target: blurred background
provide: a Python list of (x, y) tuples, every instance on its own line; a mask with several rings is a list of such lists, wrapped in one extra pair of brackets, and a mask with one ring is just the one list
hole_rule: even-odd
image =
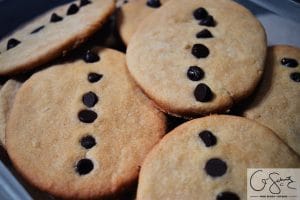
[(24, 23), (37, 16), (52, 8), (65, 3), (70, 2), (75, 0), (0, 0), (0, 39), (14, 30), (19, 26)]

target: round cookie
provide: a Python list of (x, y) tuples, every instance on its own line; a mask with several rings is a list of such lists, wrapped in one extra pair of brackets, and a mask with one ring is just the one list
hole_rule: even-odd
[(213, 115), (206, 117), (193, 120), (178, 127), (163, 138), (146, 157), (141, 169), (137, 194), (137, 200), (176, 199), (246, 199), (247, 190), (246, 186), (247, 168), (296, 168), (300, 166), (300, 158), (287, 146), (269, 129), (251, 120), (239, 117), (222, 115)]
[(0, 75), (3, 75), (16, 73), (31, 69), (47, 62), (54, 58), (66, 53), (66, 51), (75, 48), (85, 40), (89, 36), (99, 29), (108, 17), (115, 9), (115, 2), (112, 0), (80, 0), (53, 9), (24, 26), (0, 42), (0, 61), (1, 65), (0, 70)]
[(202, 0), (187, 1), (183, 0), (171, 0), (148, 17), (142, 24), (132, 38), (127, 50), (127, 62), (130, 73), (148, 96), (152, 98), (163, 111), (183, 116), (192, 116), (224, 111), (237, 102), (251, 94), (261, 77), (263, 70), (266, 51), (266, 39), (264, 29), (255, 17), (246, 9), (233, 1), (222, 0), (218, 1)]
[(3, 87), (0, 91), (0, 145), (5, 146), (5, 133), (6, 123), (13, 104), (15, 96), (18, 90), (21, 85), (21, 83), (15, 80), (11, 79), (5, 83)]
[(72, 63), (52, 67), (35, 74), (23, 84), (18, 93), (7, 124), (6, 145), (8, 153), (15, 167), (28, 181), (42, 190), (66, 198), (101, 198), (113, 195), (126, 189), (137, 180), (140, 166), (145, 156), (165, 133), (165, 115), (153, 107), (152, 103), (140, 90), (128, 74), (124, 54), (110, 49), (101, 49), (87, 52), (83, 59)]
[(118, 11), (117, 20), (117, 27), (119, 31), (121, 37), (124, 43), (128, 46), (130, 39), (142, 21), (149, 15), (167, 1), (168, 0), (132, 0), (130, 1), (129, 1), (121, 7), (119, 13)]
[(268, 49), (268, 53), (266, 65), (266, 70), (263, 76), (263, 79), (253, 100), (243, 115), (254, 120), (270, 128), (294, 150), (300, 155), (300, 79), (300, 49), (295, 47), (280, 45), (271, 47)]

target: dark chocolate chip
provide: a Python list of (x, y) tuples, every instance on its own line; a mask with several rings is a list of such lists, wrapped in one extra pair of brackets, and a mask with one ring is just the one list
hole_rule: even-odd
[(199, 137), (201, 138), (204, 143), (206, 147), (210, 147), (216, 145), (217, 141), (217, 139), (210, 131), (206, 130), (202, 131), (200, 134), (199, 132)]
[(200, 7), (196, 9), (193, 13), (195, 19), (199, 20), (203, 19), (207, 17), (208, 13), (205, 8), (201, 7)]
[(225, 162), (218, 158), (213, 158), (207, 161), (205, 166), (205, 170), (207, 174), (213, 177), (218, 177), (222, 176), (226, 173), (227, 169), (227, 164)]
[(89, 110), (82, 110), (78, 113), (78, 117), (81, 122), (87, 123), (91, 123), (95, 121), (95, 120), (98, 116), (96, 112)]
[(296, 82), (300, 82), (300, 73), (298, 72), (294, 72), (290, 74), (290, 78), (294, 81)]
[(207, 17), (201, 20), (199, 24), (204, 26), (213, 27), (215, 26), (215, 22), (213, 17), (210, 15), (207, 16)]
[(223, 192), (219, 194), (218, 193), (216, 200), (240, 200), (239, 196), (236, 194), (231, 192), (225, 191), (227, 192)]
[(93, 170), (94, 166), (93, 162), (89, 159), (85, 159), (87, 158), (79, 160), (76, 166), (76, 170), (79, 175), (85, 175), (89, 173)]
[(189, 79), (193, 81), (197, 81), (201, 80), (204, 76), (204, 72), (200, 67), (196, 66), (190, 66), (187, 72), (187, 75)]
[(75, 4), (71, 4), (67, 11), (67, 15), (71, 15), (75, 14), (79, 11), (79, 7)]
[(88, 50), (85, 55), (84, 54), (83, 60), (88, 63), (92, 63), (96, 62), (100, 60), (100, 57), (96, 54), (92, 52), (89, 50)]
[(55, 13), (54, 12), (51, 16), (50, 21), (51, 22), (55, 23), (63, 20), (63, 17), (60, 16)]
[(89, 0), (81, 0), (80, 3), (80, 7), (82, 7), (86, 5), (91, 4), (91, 1)]
[(201, 44), (194, 44), (192, 48), (191, 54), (192, 53), (196, 58), (200, 59), (198, 58), (206, 58), (209, 54), (209, 49), (205, 46)]
[(43, 25), (33, 30), (30, 34), (33, 34), (38, 32), (45, 28), (45, 26)]
[(83, 104), (90, 108), (94, 106), (98, 101), (98, 98), (96, 94), (92, 92), (87, 92), (89, 93), (85, 93), (82, 98)]
[(12, 38), (8, 40), (7, 45), (7, 50), (8, 50), (15, 47), (21, 43), (19, 40)]
[(281, 60), (281, 64), (288, 67), (294, 68), (298, 66), (298, 64), (297, 60), (290, 58), (282, 58)]
[(204, 83), (200, 83), (200, 85), (199, 83), (194, 91), (194, 95), (197, 101), (202, 102), (207, 102), (211, 100), (212, 100), (213, 95), (210, 88), (205, 84)]
[(162, 5), (161, 4), (160, 0), (147, 0), (147, 6), (154, 8), (158, 8)]
[(89, 135), (87, 136), (86, 136), (82, 138), (81, 138), (80, 142), (81, 146), (85, 148), (85, 149), (89, 149), (96, 145), (96, 141), (94, 137)]
[(103, 76), (102, 74), (93, 73), (89, 73), (88, 76), (88, 81), (92, 83), (98, 82)]
[(196, 34), (196, 37), (199, 38), (212, 38), (213, 36), (209, 30), (205, 29), (201, 31)]

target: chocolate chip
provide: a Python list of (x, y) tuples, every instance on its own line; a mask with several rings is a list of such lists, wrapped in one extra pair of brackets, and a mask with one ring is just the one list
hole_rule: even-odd
[(54, 12), (51, 16), (50, 21), (51, 22), (55, 23), (63, 20), (63, 17), (60, 16), (55, 13)]
[(202, 102), (207, 102), (211, 100), (213, 96), (213, 95), (210, 88), (205, 84), (204, 83), (200, 83), (200, 85), (199, 83), (194, 91), (194, 95), (197, 101)]
[(200, 7), (196, 9), (193, 13), (195, 19), (200, 20), (205, 18), (206, 16), (207, 18), (208, 13), (205, 8), (201, 7)]
[(94, 106), (98, 101), (98, 98), (96, 94), (92, 92), (87, 92), (89, 93), (85, 93), (82, 98), (83, 104), (90, 108)]
[(197, 81), (201, 80), (204, 76), (204, 72), (200, 67), (196, 66), (190, 66), (187, 72), (187, 75), (189, 79), (193, 81)]
[(239, 196), (236, 194), (231, 192), (225, 191), (227, 192), (223, 192), (219, 194), (218, 193), (216, 200), (240, 200)]
[(281, 60), (281, 64), (288, 67), (294, 68), (298, 66), (298, 64), (297, 60), (290, 58), (282, 58)]
[(222, 176), (226, 173), (227, 169), (227, 164), (225, 162), (218, 158), (213, 158), (209, 160), (208, 160), (205, 166), (205, 170), (207, 174), (213, 177), (218, 177)]
[(91, 1), (87, 0), (81, 0), (80, 3), (80, 7), (82, 7), (91, 3)]
[(33, 34), (38, 32), (43, 29), (44, 29), (45, 26), (43, 25), (33, 30), (30, 34)]
[(85, 149), (89, 149), (96, 145), (96, 141), (94, 137), (89, 135), (87, 136), (86, 136), (82, 138), (81, 138), (80, 142), (81, 146), (85, 148)]
[(196, 34), (196, 37), (199, 38), (212, 38), (213, 36), (209, 30), (205, 29), (201, 31)]
[(206, 58), (209, 54), (209, 49), (205, 46), (201, 44), (194, 44), (192, 48), (192, 52), (191, 52), (195, 57), (199, 59), (200, 58)]
[(89, 73), (88, 76), (88, 81), (92, 83), (94, 83), (100, 80), (103, 76), (102, 74), (93, 73)]
[(161, 4), (160, 0), (147, 0), (147, 6), (154, 8), (158, 8), (162, 5)]
[(95, 121), (95, 120), (98, 116), (96, 112), (89, 110), (82, 110), (78, 113), (78, 117), (81, 122), (87, 123), (91, 123)]
[(79, 175), (85, 175), (89, 173), (93, 170), (94, 166), (93, 162), (89, 159), (82, 159), (80, 160), (79, 160), (76, 166), (76, 170)]
[(215, 22), (213, 17), (210, 15), (207, 16), (207, 17), (201, 20), (199, 24), (204, 26), (213, 27), (215, 26)]
[(298, 72), (294, 72), (290, 74), (290, 78), (294, 81), (296, 82), (300, 82), (300, 73)]
[(15, 47), (21, 43), (19, 40), (12, 38), (8, 40), (7, 45), (7, 50), (8, 50)]
[(67, 15), (71, 15), (75, 14), (79, 11), (79, 7), (75, 4), (71, 4), (67, 11)]
[(201, 131), (203, 132), (199, 133), (199, 137), (201, 138), (204, 143), (206, 147), (210, 147), (216, 145), (217, 141), (216, 137), (209, 131), (208, 130), (204, 130), (206, 131)]
[(92, 63), (96, 62), (100, 60), (100, 57), (98, 55), (94, 53), (89, 50), (88, 50), (84, 56), (83, 59), (86, 63)]

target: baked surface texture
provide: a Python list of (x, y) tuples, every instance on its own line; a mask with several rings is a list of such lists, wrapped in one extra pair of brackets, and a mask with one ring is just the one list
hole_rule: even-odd
[[(147, 156), (142, 166), (139, 181), (137, 196), (137, 200), (157, 200), (161, 199), (170, 200), (176, 200), (187, 199), (192, 200), (201, 199), (205, 200), (216, 199), (239, 199), (243, 200), (247, 198), (247, 190), (246, 186), (247, 168), (296, 168), (300, 166), (300, 157), (287, 146), (269, 129), (251, 120), (241, 117), (221, 115), (212, 115), (210, 116), (190, 121), (178, 127), (164, 137), (161, 141)], [(229, 195), (231, 198), (224, 198)]]
[[(122, 6), (117, 16), (117, 24), (120, 35), (124, 43), (128, 46), (130, 39), (136, 30), (143, 20), (154, 11), (161, 7), (152, 7), (147, 5), (148, 0), (130, 0), (129, 2), (123, 5)], [(161, 6), (166, 2), (168, 1), (166, 0), (161, 0), (159, 1), (161, 5)]]
[[(258, 21), (247, 9), (232, 1), (222, 0), (218, 1), (202, 0), (172, 0), (167, 2), (159, 9), (155, 11), (143, 21), (133, 36), (127, 50), (127, 62), (130, 73), (148, 96), (155, 101), (160, 108), (168, 113), (183, 116), (195, 116), (224, 111), (240, 100), (250, 95), (253, 91), (261, 77), (263, 71), (266, 52), (266, 38), (264, 29)], [(206, 13), (205, 18), (201, 20), (195, 19), (201, 17), (201, 11)], [(197, 67), (198, 71), (193, 70), (189, 72), (190, 67)]]
[[(7, 125), (6, 144), (9, 155), (16, 169), (31, 183), (42, 190), (63, 198), (100, 198), (114, 195), (130, 186), (137, 180), (140, 166), (145, 156), (165, 133), (165, 116), (159, 111), (153, 107), (152, 103), (140, 90), (128, 74), (124, 54), (111, 49), (95, 49), (89, 55), (91, 63), (87, 63), (81, 60), (72, 63), (55, 66), (35, 74), (23, 84), (18, 93)], [(96, 52), (99, 56), (99, 60), (95, 59)]]
[[(268, 49), (268, 53), (265, 73), (252, 102), (243, 115), (258, 122), (270, 128), (294, 150), (300, 155), (300, 81), (300, 49), (292, 46), (278, 45), (280, 46), (273, 46)], [(294, 81), (292, 77), (294, 77)]]
[(75, 48), (101, 27), (109, 16), (115, 9), (115, 4), (113, 0), (90, 0), (88, 4), (80, 7), (80, 1), (76, 1), (53, 9), (43, 15), (28, 23), (4, 39), (0, 43), (0, 75), (15, 74), (31, 69), (46, 63), (51, 60), (61, 55), (63, 55), (68, 51)]
[(5, 146), (5, 130), (8, 117), (10, 112), (13, 105), (14, 99), (16, 94), (18, 90), (21, 85), (21, 83), (15, 80), (11, 79), (5, 83), (3, 87), (0, 91), (0, 146), (1, 144), (4, 148)]

